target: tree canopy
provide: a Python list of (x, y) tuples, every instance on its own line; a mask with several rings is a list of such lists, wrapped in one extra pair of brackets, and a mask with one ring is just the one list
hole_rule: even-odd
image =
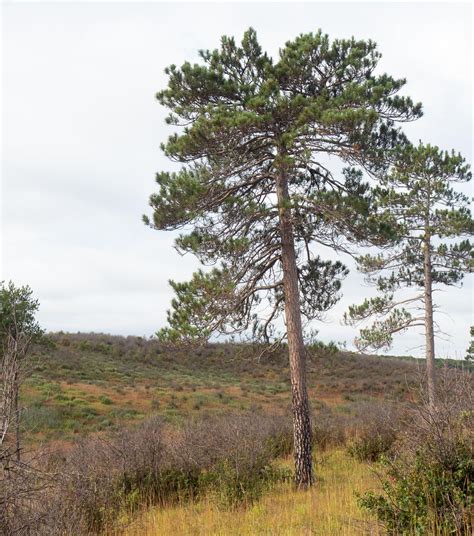
[[(391, 218), (399, 223), (399, 235), (393, 246), (379, 253), (360, 256), (358, 260), (359, 269), (367, 276), (367, 280), (377, 288), (379, 295), (374, 298), (367, 299), (360, 305), (351, 306), (345, 319), (348, 323), (355, 324), (371, 317), (377, 318), (371, 327), (362, 329), (356, 343), (360, 349), (373, 348), (388, 348), (392, 345), (393, 335), (411, 327), (425, 325), (427, 310), (425, 306), (427, 288), (459, 284), (466, 273), (473, 270), (473, 251), (472, 244), (467, 237), (473, 233), (474, 225), (469, 207), (469, 198), (456, 188), (456, 184), (468, 182), (471, 178), (470, 168), (461, 154), (441, 150), (437, 147), (421, 144), (417, 146), (406, 146), (399, 154), (395, 164), (381, 180), (374, 192), (379, 210), (389, 212)], [(399, 293), (408, 288), (414, 291), (409, 295)]]
[(26, 346), (25, 351), (31, 342), (37, 341), (42, 337), (44, 332), (37, 321), (35, 316), (39, 307), (39, 301), (33, 298), (33, 292), (30, 287), (26, 286), (17, 287), (11, 280), (8, 284), (0, 281), (0, 352), (5, 353), (10, 340), (14, 341), (18, 349)]
[[(179, 252), (195, 254), (203, 264), (212, 266), (211, 271), (198, 271), (188, 283), (171, 282), (176, 294), (168, 319), (170, 326), (159, 333), (167, 340), (204, 339), (215, 333), (238, 333), (251, 329), (254, 335), (270, 340), (274, 334), (271, 326), (284, 309), (281, 258), (282, 241), (279, 224), (281, 201), (277, 201), (276, 178), (283, 169), (288, 179), (288, 195), (284, 203), (290, 209), (301, 293), (301, 313), (309, 320), (319, 317), (337, 301), (341, 280), (348, 272), (340, 262), (330, 262), (311, 252), (312, 243), (341, 249), (350, 241), (367, 241), (370, 232), (374, 238), (389, 233), (389, 225), (371, 216), (371, 191), (363, 176), (363, 169), (375, 174), (386, 167), (395, 149), (408, 143), (397, 123), (414, 120), (421, 115), (421, 106), (398, 94), (406, 81), (375, 72), (380, 56), (372, 41), (332, 40), (321, 32), (302, 35), (283, 46), (276, 61), (263, 52), (254, 30), (246, 31), (240, 46), (232, 38), (223, 36), (220, 49), (200, 52), (201, 63), (168, 67), (168, 87), (157, 94), (159, 102), (171, 111), (166, 122), (179, 128), (162, 147), (166, 156), (184, 165), (179, 172), (161, 172), (155, 177), (160, 190), (150, 198), (153, 216), (144, 220), (158, 230), (185, 229), (175, 243)], [(339, 157), (347, 166), (342, 174), (335, 176), (324, 162), (326, 155)]]

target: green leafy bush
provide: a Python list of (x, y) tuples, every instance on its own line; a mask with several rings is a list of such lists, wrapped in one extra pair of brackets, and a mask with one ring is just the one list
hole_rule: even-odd
[(473, 397), (470, 374), (453, 376), (446, 370), (441, 378), (435, 406), (423, 403), (417, 407), (412, 420), (397, 446), (397, 458), (384, 460), (383, 494), (367, 493), (359, 499), (361, 505), (372, 512), (386, 527), (389, 535), (472, 535), (474, 527), (472, 513), (474, 505), (474, 428)]
[(441, 463), (435, 459), (424, 448), (417, 453), (414, 460), (408, 465), (402, 462), (391, 463), (387, 461), (387, 477), (383, 483), (384, 494), (380, 495), (370, 492), (359, 499), (361, 506), (373, 512), (386, 527), (389, 534), (397, 535), (454, 534), (472, 534), (472, 520), (468, 512), (473, 505), (474, 479), (474, 464), (471, 452), (462, 444), (457, 444), (449, 463)]

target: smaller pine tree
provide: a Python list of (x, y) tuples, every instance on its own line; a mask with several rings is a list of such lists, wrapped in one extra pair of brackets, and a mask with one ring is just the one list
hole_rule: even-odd
[(344, 317), (346, 323), (356, 325), (370, 318), (376, 318), (370, 327), (361, 329), (355, 345), (361, 350), (387, 348), (391, 346), (394, 335), (413, 327), (425, 327), (428, 390), (430, 403), (434, 403), (435, 393), (435, 330), (433, 294), (437, 287), (460, 284), (465, 274), (472, 270), (473, 256), (472, 244), (466, 237), (471, 234), (474, 227), (469, 207), (469, 198), (454, 188), (457, 183), (465, 183), (471, 179), (470, 167), (459, 153), (442, 151), (437, 147), (420, 144), (416, 146), (408, 146), (400, 150), (395, 164), (375, 190), (379, 212), (393, 221), (400, 232), (392, 245), (376, 255), (369, 254), (361, 256), (357, 259), (359, 270), (366, 275), (368, 282), (377, 288), (379, 295), (365, 300), (361, 305), (352, 305)]

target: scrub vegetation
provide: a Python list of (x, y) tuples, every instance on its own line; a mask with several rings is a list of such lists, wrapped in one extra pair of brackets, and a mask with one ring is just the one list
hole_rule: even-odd
[[(295, 490), (291, 462), (293, 442), (288, 384), (289, 372), (284, 350), (259, 358), (262, 348), (256, 345), (215, 344), (188, 351), (167, 348), (157, 341), (134, 337), (58, 333), (48, 335), (49, 345), (35, 346), (31, 358), (31, 374), (21, 390), (23, 459), (34, 470), (26, 474), (13, 472), (3, 493), (22, 487), (36, 491), (25, 501), (13, 501), (5, 520), (11, 533), (34, 522), (35, 534), (167, 534), (174, 526), (179, 534), (386, 534), (389, 528), (404, 526), (398, 508), (390, 512), (385, 492), (400, 498), (407, 489), (408, 450), (404, 437), (415, 438), (411, 430), (418, 429), (423, 394), (419, 389), (423, 369), (419, 360), (408, 357), (379, 357), (355, 354), (320, 345), (309, 348), (308, 386), (312, 409), (313, 449), (318, 479), (309, 492)], [(455, 362), (438, 362), (441, 376), (452, 382), (443, 390), (447, 405), (453, 384), (465, 386), (455, 392), (457, 404), (449, 406), (453, 418), (459, 416), (458, 438), (462, 437), (462, 448), (446, 445), (456, 458), (449, 462), (459, 480), (445, 482), (460, 499), (455, 517), (466, 525), (469, 472), (467, 429), (469, 419), (468, 396), (472, 373)], [(438, 519), (426, 504), (419, 513), (421, 521), (400, 534), (416, 534), (415, 528)], [(419, 504), (420, 488), (411, 490)]]
[[(284, 349), (257, 359), (263, 347), (256, 345), (211, 344), (194, 350), (170, 348), (156, 341), (137, 337), (125, 337), (96, 334), (71, 334), (57, 333), (49, 335), (50, 347), (36, 347), (31, 357), (30, 374), (23, 384), (21, 395), (23, 436), (25, 441), (34, 444), (47, 440), (70, 440), (85, 433), (104, 431), (123, 424), (138, 422), (150, 414), (162, 417), (170, 423), (190, 416), (234, 411), (259, 410), (282, 414), (288, 410), (290, 402), (288, 365)], [(315, 345), (308, 350), (308, 387), (313, 408), (325, 408), (344, 415), (355, 404), (386, 399), (396, 402), (409, 400), (423, 370), (423, 362), (409, 357), (378, 357), (347, 352)], [(473, 367), (469, 362), (439, 361), (437, 366)]]

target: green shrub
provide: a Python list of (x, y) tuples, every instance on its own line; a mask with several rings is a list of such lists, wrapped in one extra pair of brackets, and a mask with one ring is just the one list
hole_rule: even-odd
[(385, 525), (389, 534), (397, 535), (454, 534), (472, 535), (472, 519), (468, 513), (473, 504), (474, 480), (474, 464), (471, 452), (467, 450), (465, 445), (460, 444), (455, 446), (452, 458), (448, 464), (432, 458), (429, 452), (421, 450), (410, 463), (384, 461), (387, 466), (387, 477), (383, 483), (384, 494), (367, 493), (359, 499), (360, 505), (374, 513)]
[(283, 422), (282, 425), (281, 430), (277, 431), (273, 434), (267, 439), (267, 446), (270, 451), (273, 458), (276, 458), (286, 456), (292, 453), (293, 449), (293, 432), (291, 427), (291, 423), (289, 422)]
[(473, 439), (474, 419), (471, 379), (468, 375), (453, 375), (445, 371), (439, 381), (436, 405), (420, 404), (414, 413), (413, 418), (397, 446), (397, 457), (392, 460), (385, 459), (386, 472), (383, 478), (383, 494), (368, 493), (359, 498), (360, 504), (375, 514), (386, 527), (389, 535), (471, 535), (474, 529), (472, 514), (474, 503), (474, 443)]

